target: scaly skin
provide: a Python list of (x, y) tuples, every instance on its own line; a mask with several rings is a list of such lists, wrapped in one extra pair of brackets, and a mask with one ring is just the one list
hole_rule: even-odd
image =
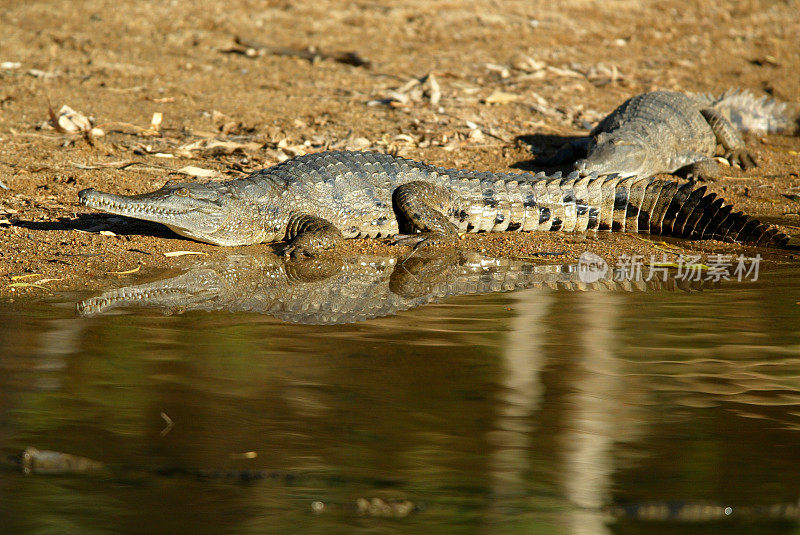
[[(714, 179), (720, 174), (714, 158), (718, 144), (722, 145), (724, 157), (746, 169), (756, 165), (755, 159), (747, 152), (739, 130), (783, 131), (793, 128), (792, 117), (785, 104), (763, 98), (757, 99), (747, 92), (729, 91), (717, 98), (707, 95), (689, 95), (677, 92), (658, 91), (635, 96), (622, 104), (594, 128), (588, 140), (586, 158), (575, 163), (575, 169), (583, 174), (596, 173), (602, 175), (617, 173), (626, 176), (650, 176), (662, 173), (675, 173), (689, 178)], [(566, 151), (562, 155), (565, 160), (571, 152)]]
[(285, 259), (269, 254), (247, 255), (231, 255), (226, 258), (201, 260), (179, 275), (161, 280), (111, 290), (77, 304), (80, 315), (92, 316), (120, 308), (141, 307), (161, 309), (169, 313), (199, 310), (245, 311), (272, 315), (287, 322), (309, 324), (344, 324), (391, 315), (452, 296), (481, 294), (544, 286), (575, 290), (602, 289), (638, 290), (661, 289), (695, 289), (695, 283), (683, 280), (615, 281), (610, 271), (602, 278), (591, 283), (583, 283), (575, 265), (546, 265), (520, 260), (486, 258), (474, 253), (462, 253), (452, 250), (442, 254), (429, 255), (424, 252), (414, 252), (407, 258), (364, 256), (341, 258), (337, 255), (307, 259)]
[[(106, 212), (162, 223), (181, 235), (217, 245), (244, 245), (265, 242), (287, 241), (286, 254), (310, 256), (335, 246), (343, 238), (396, 236), (401, 231), (419, 234), (398, 238), (428, 245), (452, 243), (462, 232), (543, 231), (646, 231), (666, 235), (727, 240), (754, 245), (785, 246), (790, 238), (736, 212), (736, 221), (711, 202), (704, 189), (662, 180), (590, 175), (582, 178), (576, 172), (568, 177), (507, 173), (499, 174), (447, 169), (379, 153), (331, 151), (299, 157), (229, 182), (168, 184), (156, 192), (134, 196), (117, 196), (89, 189), (80, 192), (81, 203)], [(682, 225), (673, 225), (677, 217)], [(684, 219), (697, 224), (686, 225)]]

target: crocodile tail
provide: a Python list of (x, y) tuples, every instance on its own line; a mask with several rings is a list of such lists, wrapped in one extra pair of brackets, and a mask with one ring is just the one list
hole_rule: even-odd
[(706, 187), (690, 182), (682, 184), (675, 181), (653, 178), (625, 177), (615, 174), (600, 176), (596, 173), (582, 176), (576, 171), (565, 177), (560, 173), (548, 175), (472, 173), (465, 177), (459, 172), (454, 181), (468, 202), (453, 209), (452, 217), (460, 232), (562, 231), (566, 232), (605, 231), (643, 233), (693, 239), (711, 239), (757, 246), (767, 246), (797, 250), (786, 234), (734, 209), (714, 193), (708, 193)]
[(643, 180), (634, 178), (617, 182), (614, 192), (616, 212), (624, 208), (625, 217), (621, 220), (620, 230), (631, 232), (642, 232), (691, 239), (712, 239), (755, 246), (767, 246), (790, 250), (800, 250), (796, 243), (790, 243), (790, 237), (776, 229), (734, 209), (714, 193), (707, 193), (707, 187), (688, 182), (681, 185), (674, 181), (651, 178)]
[(786, 103), (765, 96), (757, 97), (748, 91), (739, 89), (730, 89), (718, 96), (707, 94), (696, 94), (692, 95), (701, 105), (712, 107), (719, 111), (742, 131), (764, 132), (768, 133), (785, 132), (790, 133), (800, 131), (800, 109), (796, 106), (791, 106)]

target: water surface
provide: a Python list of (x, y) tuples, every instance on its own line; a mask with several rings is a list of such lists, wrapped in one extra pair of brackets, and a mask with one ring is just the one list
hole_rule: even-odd
[[(361, 315), (356, 323), (298, 324), (295, 305), (264, 310), (266, 286), (234, 285), (262, 305), (231, 306), (216, 292), (195, 309), (190, 305), (119, 307), (79, 316), (75, 305), (100, 294), (59, 295), (38, 303), (0, 305), (0, 452), (7, 456), (31, 446), (93, 458), (114, 467), (139, 467), (107, 474), (27, 475), (8, 469), (0, 473), (0, 532), (18, 533), (799, 533), (800, 527), (791, 514), (773, 520), (754, 509), (800, 499), (800, 293), (800, 268), (763, 265), (758, 282), (733, 282), (699, 292), (659, 288), (625, 291), (551, 282), (512, 292), (447, 297), (440, 284), (457, 279), (453, 271), (397, 298), (410, 306)], [(644, 520), (612, 514), (614, 504), (722, 504), (734, 513), (717, 521)], [(359, 498), (414, 503), (411, 514), (383, 516), (358, 512)], [(275, 476), (250, 482), (186, 475), (203, 468), (264, 471)], [(324, 308), (324, 283), (294, 274), (294, 283), (313, 285), (316, 305)], [(392, 268), (385, 269), (367, 287), (387, 292)], [(336, 279), (337, 295), (349, 294), (349, 279)], [(171, 476), (148, 473), (150, 467), (175, 467)]]

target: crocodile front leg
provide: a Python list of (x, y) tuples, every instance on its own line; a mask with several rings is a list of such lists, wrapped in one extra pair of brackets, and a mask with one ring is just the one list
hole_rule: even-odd
[(726, 119), (717, 109), (707, 108), (700, 111), (703, 116), (706, 120), (714, 133), (717, 140), (722, 146), (725, 151), (723, 155), (731, 164), (736, 164), (744, 169), (748, 169), (757, 166), (757, 162), (750, 152), (746, 150), (744, 141), (737, 128)]
[(687, 158), (696, 158), (696, 161), (678, 168), (673, 174), (680, 177), (693, 181), (697, 180), (702, 181), (710, 181), (715, 180), (721, 175), (719, 166), (715, 160), (699, 154), (693, 153)]
[(452, 281), (456, 276), (458, 265), (464, 263), (461, 254), (453, 250), (431, 255), (421, 255), (413, 253), (407, 257), (398, 261), (389, 281), (389, 289), (395, 294), (407, 299), (411, 299), (431, 294), (436, 286)]
[(295, 257), (304, 256), (313, 256), (327, 250), (333, 249), (344, 239), (339, 229), (332, 222), (320, 217), (302, 213), (292, 215), (289, 220), (285, 239), (289, 242), (283, 251), (283, 255)]
[(427, 182), (419, 181), (413, 181), (398, 187), (393, 194), (393, 205), (401, 229), (410, 233), (418, 231), (418, 234), (408, 235), (398, 235), (394, 242), (398, 244), (420, 246), (429, 246), (452, 245), (458, 240), (457, 228), (442, 212), (451, 200), (448, 194), (440, 188)]

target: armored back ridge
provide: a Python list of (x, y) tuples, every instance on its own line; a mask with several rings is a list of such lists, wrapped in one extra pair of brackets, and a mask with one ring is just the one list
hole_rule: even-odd
[(79, 196), (85, 205), (112, 213), (163, 223), (182, 235), (218, 245), (238, 245), (287, 240), (286, 253), (311, 255), (334, 246), (343, 238), (396, 236), (399, 232), (414, 233), (398, 239), (421, 245), (450, 244), (462, 232), (560, 231), (571, 232), (598, 231), (644, 232), (697, 239), (715, 239), (754, 245), (788, 246), (789, 237), (725, 205), (715, 194), (707, 194), (705, 187), (654, 178), (589, 175), (501, 174), (442, 168), (380, 153), (333, 151), (302, 156), (234, 181), (202, 184), (169, 184), (155, 192), (126, 198), (84, 189)]

